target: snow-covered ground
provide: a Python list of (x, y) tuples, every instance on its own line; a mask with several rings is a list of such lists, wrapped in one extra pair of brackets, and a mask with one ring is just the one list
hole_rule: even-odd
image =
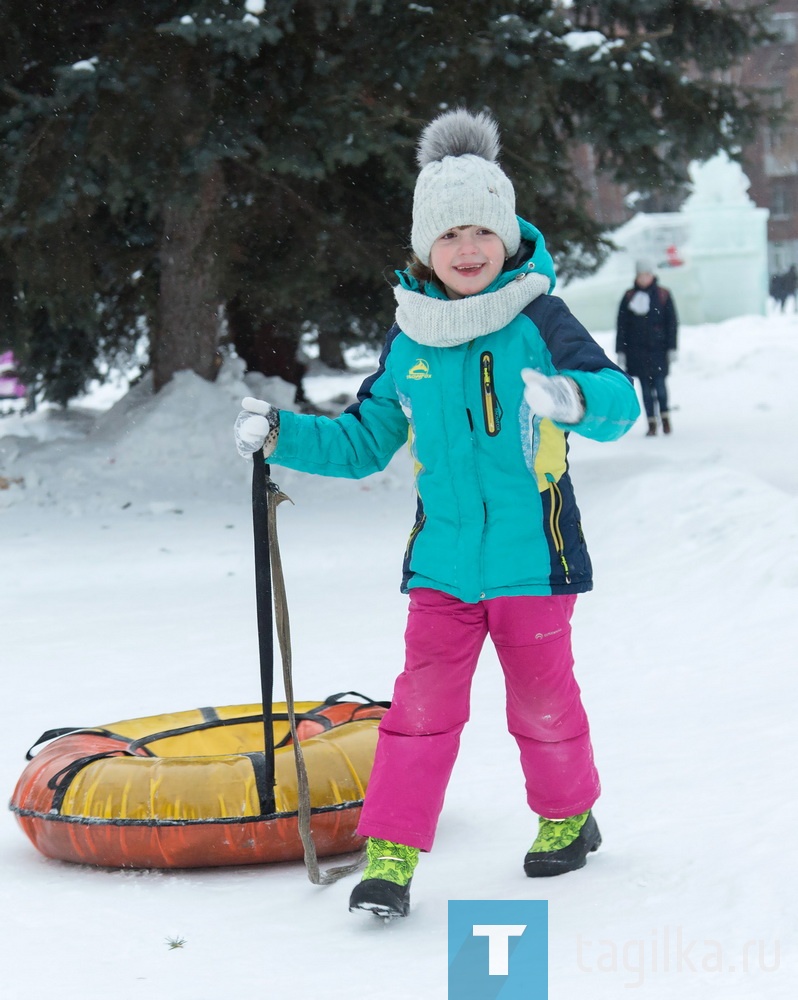
[[(682, 329), (680, 360), (671, 374), (674, 435), (647, 440), (641, 421), (621, 442), (603, 446), (572, 437), (572, 470), (596, 573), (596, 590), (578, 601), (575, 624), (578, 675), (589, 711), (604, 791), (596, 809), (605, 844), (582, 871), (553, 880), (527, 880), (520, 866), (536, 825), (526, 809), (514, 744), (504, 729), (501, 677), (495, 654), (487, 647), (474, 684), (473, 708), (434, 849), (417, 870), (410, 918), (390, 924), (346, 912), (353, 877), (326, 888), (313, 887), (300, 864), (194, 871), (109, 871), (55, 862), (38, 855), (8, 812), (0, 830), (3, 960), (0, 987), (12, 999), (216, 1000), (223, 995), (443, 1000), (447, 991), (447, 899), (549, 900), (551, 998), (792, 998), (798, 991), (794, 930), (798, 921), (791, 833), (796, 824), (796, 649), (798, 645), (798, 464), (794, 437), (798, 419), (798, 316), (792, 313)], [(108, 411), (85, 405), (0, 420), (0, 656), (4, 665), (0, 773), (8, 797), (24, 765), (24, 751), (44, 730), (63, 725), (94, 725), (166, 711), (259, 701), (248, 464), (236, 456), (230, 431), (242, 394), (265, 392), (281, 404), (291, 398), (284, 384), (243, 383), (233, 365), (214, 386), (182, 374), (155, 399), (135, 389)], [(361, 482), (326, 480), (273, 468), (273, 476), (295, 502), (279, 508), (280, 536), (290, 602), (297, 697), (310, 700), (352, 688), (384, 700), (401, 665), (405, 601), (398, 591), (401, 558), (414, 509), (409, 462), (400, 454), (385, 473)], [(359, 376), (310, 378), (309, 392), (318, 404), (354, 389)], [(596, 337), (610, 351), (612, 336)]]

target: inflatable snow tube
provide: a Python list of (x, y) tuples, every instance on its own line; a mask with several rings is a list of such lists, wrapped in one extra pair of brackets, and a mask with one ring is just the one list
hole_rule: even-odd
[[(89, 729), (51, 731), (41, 738), (51, 741), (30, 759), (17, 784), (9, 806), (27, 836), (43, 855), (64, 861), (116, 868), (189, 868), (287, 861), (304, 858), (297, 822), (298, 797), (295, 760), (284, 702), (273, 706), (275, 777), (275, 813), (260, 815), (263, 770), (263, 723), (260, 704), (208, 708), (124, 721)], [(356, 827), (373, 761), (379, 722), (389, 703), (345, 701), (345, 695), (335, 695), (322, 702), (302, 702), (295, 705), (296, 723), (310, 784), (311, 830), (319, 857), (352, 852), (362, 846)]]

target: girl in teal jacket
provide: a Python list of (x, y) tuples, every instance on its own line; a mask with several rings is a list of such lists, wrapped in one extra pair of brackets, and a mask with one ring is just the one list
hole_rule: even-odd
[(608, 359), (560, 299), (551, 295), (556, 275), (541, 232), (515, 214), (515, 191), (498, 164), (498, 128), (491, 118), (460, 110), (438, 116), (422, 134), (417, 157), (421, 168), (414, 196), (411, 267), (398, 275), (396, 324), (390, 329), (377, 371), (362, 384), (357, 403), (336, 419), (279, 411), (263, 401), (247, 398), (235, 426), (240, 454), (261, 451), (277, 464), (311, 473), (358, 478), (383, 469), (405, 441), (413, 454), (418, 503), (405, 554), (402, 590), (409, 595), (405, 669), (396, 682), (391, 708), (381, 723), (377, 750), (358, 831), (367, 838), (368, 865), (349, 905), (392, 917), (408, 913), (410, 881), (420, 852), (430, 850), (469, 706), (471, 679), (485, 638), (490, 633), (505, 675), (508, 727), (518, 743), (529, 806), (539, 817), (538, 834), (523, 863), (529, 877), (553, 875), (582, 867), (601, 839), (591, 809), (600, 792), (587, 723), (573, 669), (569, 624), (576, 595), (592, 588), (591, 567), (568, 470), (568, 434), (572, 431), (603, 442), (621, 437), (640, 414), (631, 380)]

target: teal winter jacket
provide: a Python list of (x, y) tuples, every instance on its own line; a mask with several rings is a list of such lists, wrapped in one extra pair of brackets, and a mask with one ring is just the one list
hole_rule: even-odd
[[(469, 603), (500, 596), (580, 593), (592, 589), (592, 571), (568, 470), (568, 432), (575, 432), (602, 442), (617, 439), (630, 428), (640, 413), (632, 382), (605, 354), (559, 298), (547, 293), (554, 282), (553, 268), (541, 233), (521, 219), (522, 250), (490, 287), (477, 296), (450, 302), (430, 283), (422, 287), (405, 272), (399, 278), (397, 322), (390, 330), (375, 373), (362, 384), (357, 402), (336, 419), (282, 411), (278, 444), (269, 461), (308, 473), (359, 478), (383, 469), (406, 441), (414, 459), (418, 511), (405, 552), (402, 590), (431, 586)], [(524, 399), (521, 369), (529, 367), (548, 375), (567, 374), (579, 384), (586, 406), (582, 421), (563, 426), (533, 414)], [(531, 299), (515, 312), (518, 296)]]

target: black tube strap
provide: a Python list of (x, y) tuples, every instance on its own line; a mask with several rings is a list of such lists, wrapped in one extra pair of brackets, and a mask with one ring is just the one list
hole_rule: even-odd
[(269, 528), (269, 509), (273, 502), (274, 485), (269, 477), (269, 469), (259, 451), (253, 457), (252, 499), (256, 604), (264, 741), (263, 770), (256, 778), (260, 794), (260, 810), (262, 815), (272, 815), (275, 810), (274, 740), (272, 714), (274, 670), (271, 563)]
[[(337, 866), (322, 872), (319, 867), (317, 855), (310, 828), (311, 809), (308, 776), (296, 727), (294, 703), (289, 615), (276, 528), (276, 507), (283, 499), (288, 499), (270, 479), (269, 468), (257, 453), (254, 457), (253, 488), (253, 505), (256, 537), (265, 530), (266, 539), (255, 537), (256, 560), (266, 558), (270, 567), (268, 591), (263, 582), (264, 568), (256, 566), (256, 576), (259, 636), (262, 660), (261, 670), (262, 684), (273, 684), (273, 650), (271, 605), (267, 616), (261, 606), (268, 592), (269, 601), (274, 600), (274, 617), (283, 666), (283, 679), (297, 774), (298, 808), (298, 830), (303, 846), (306, 869), (311, 882), (318, 885), (331, 883), (358, 870), (365, 862), (365, 847), (361, 851), (353, 864)], [(256, 505), (254, 497), (258, 488), (265, 493), (268, 502)], [(272, 696), (263, 686), (265, 728), (267, 698)], [(273, 805), (273, 745), (271, 749), (272, 759), (271, 785)], [(265, 505), (266, 525), (262, 521), (262, 509)]]

